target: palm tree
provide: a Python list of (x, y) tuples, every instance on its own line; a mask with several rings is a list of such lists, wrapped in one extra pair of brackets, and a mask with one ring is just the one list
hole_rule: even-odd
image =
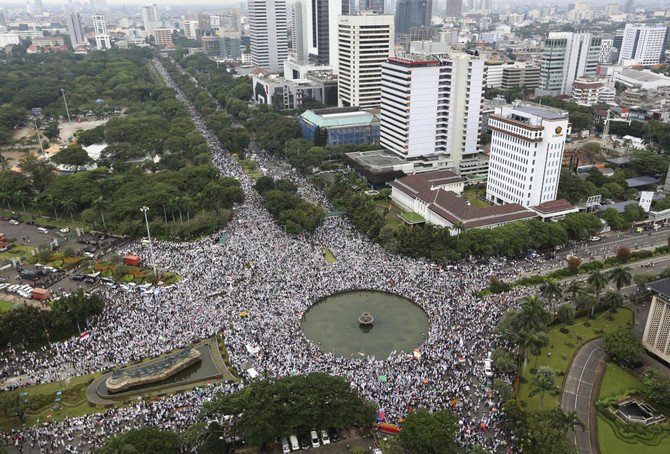
[(41, 210), (41, 206), (39, 202), (37, 197), (35, 197), (32, 199), (32, 203), (33, 207), (37, 206), (40, 217), (42, 216)]
[(194, 204), (193, 200), (189, 197), (185, 196), (181, 198), (182, 206), (186, 212), (187, 214), (187, 220), (191, 221), (190, 220), (190, 212), (193, 208)]
[[(596, 306), (600, 300), (600, 292), (606, 287), (609, 280), (607, 276), (599, 271), (600, 270), (596, 270), (591, 273), (587, 279), (587, 283), (589, 284), (594, 292), (596, 300)], [(593, 316), (593, 308), (591, 314)]]
[(619, 291), (613, 289), (609, 289), (602, 297), (603, 302), (609, 306), (612, 312), (615, 312), (617, 307), (621, 306), (623, 302), (623, 297)]
[(208, 200), (203, 196), (202, 192), (200, 192), (196, 195), (195, 199), (196, 203), (201, 207), (203, 212), (203, 216), (205, 216), (205, 209), (208, 204)]
[(53, 194), (49, 193), (48, 193), (45, 198), (45, 199), (49, 205), (53, 208), (55, 216), (57, 220), (59, 219), (56, 207), (58, 201), (54, 196)]
[(11, 194), (8, 192), (0, 192), (0, 201), (7, 203), (7, 204), (9, 211), (12, 211), (12, 209), (10, 205), (11, 198)]
[(176, 223), (175, 215), (176, 205), (177, 203), (174, 198), (173, 200), (171, 197), (168, 202), (167, 207), (171, 214), (173, 221), (173, 223)]
[(539, 288), (542, 296), (548, 300), (560, 300), (563, 293), (556, 279), (551, 279), (543, 283)]
[(13, 196), (15, 201), (16, 201), (22, 204), (23, 212), (26, 212), (25, 205), (25, 201), (27, 200), (28, 196), (29, 195), (24, 192), (19, 190), (15, 192)]
[(71, 221), (74, 222), (73, 217), (73, 213), (76, 209), (77, 207), (77, 203), (72, 199), (66, 199), (61, 205), (64, 213), (69, 214), (71, 218)]
[(571, 410), (565, 413), (561, 408), (557, 408), (553, 411), (552, 418), (552, 422), (554, 427), (563, 433), (564, 436), (567, 435), (568, 431), (572, 429), (574, 431), (576, 427), (580, 427), (585, 432), (586, 426), (577, 415), (576, 410)]
[(577, 301), (578, 307), (582, 308), (586, 311), (593, 315), (594, 310), (598, 302), (593, 294), (589, 293), (585, 293), (580, 295)]
[(100, 213), (102, 220), (104, 229), (107, 230), (106, 226), (106, 222), (104, 216), (104, 211), (108, 208), (109, 204), (106, 200), (104, 200), (102, 196), (100, 196), (92, 202), (91, 205), (94, 209)]
[(168, 206), (170, 201), (170, 195), (166, 192), (161, 192), (156, 195), (157, 199), (157, 201), (162, 207), (164, 211), (164, 217), (166, 225), (168, 223), (166, 206)]
[(572, 300), (576, 300), (578, 295), (582, 293), (584, 289), (583, 290), (583, 285), (579, 282), (575, 281), (570, 284), (569, 285), (566, 291), (572, 294)]
[(537, 295), (527, 295), (520, 300), (522, 301), (517, 320), (517, 327), (521, 330), (529, 332), (538, 332), (543, 330), (552, 319), (552, 315), (548, 310), (544, 309), (542, 300), (537, 297)]
[(621, 266), (619, 266), (612, 269), (608, 274), (608, 279), (613, 280), (617, 290), (620, 291), (624, 287), (630, 285), (632, 278), (630, 271), (630, 268)]
[(566, 328), (568, 322), (574, 319), (575, 313), (575, 308), (571, 305), (573, 304), (565, 303), (558, 306), (557, 311), (558, 318), (563, 322)]
[(552, 395), (558, 395), (560, 392), (559, 388), (555, 384), (555, 383), (551, 378), (546, 375), (536, 375), (531, 382), (531, 385), (535, 387), (529, 394), (530, 397), (533, 397), (534, 395), (539, 393), (541, 398), (539, 408), (540, 412), (542, 410), (544, 394), (548, 393)]
[(529, 351), (537, 352), (543, 347), (547, 345), (549, 341), (548, 335), (544, 332), (533, 333), (531, 332), (520, 331), (519, 335), (522, 351), (523, 349), (524, 359), (523, 373), (524, 375), (527, 367), (528, 355)]

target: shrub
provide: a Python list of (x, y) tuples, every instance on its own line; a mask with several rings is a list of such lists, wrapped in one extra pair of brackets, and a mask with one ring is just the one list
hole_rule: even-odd
[(63, 260), (58, 259), (60, 260), (55, 260), (52, 264), (52, 266), (56, 268), (60, 268), (63, 264)]
[(580, 271), (587, 273), (589, 273), (593, 271), (602, 269), (605, 265), (601, 262), (596, 260), (588, 263), (584, 263), (579, 267)]
[(132, 282), (134, 278), (132, 274), (127, 274), (123, 276), (122, 280), (127, 283), (128, 283)]
[(34, 256), (32, 256), (26, 259), (27, 263), (35, 265), (38, 261), (38, 258)]
[(623, 264), (629, 261), (631, 257), (631, 249), (625, 246), (622, 246), (617, 249), (616, 253), (616, 257), (619, 262)]

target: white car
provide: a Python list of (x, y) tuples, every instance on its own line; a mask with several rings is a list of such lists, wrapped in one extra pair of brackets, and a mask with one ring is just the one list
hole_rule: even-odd
[(18, 221), (13, 219), (9, 221), (10, 224), (14, 225), (18, 225), (21, 223)]
[(37, 230), (39, 232), (43, 234), (47, 234), (49, 233), (48, 229), (42, 227), (38, 227)]
[(66, 228), (61, 228), (60, 231), (62, 233), (69, 233), (70, 231), (69, 227), (64, 227)]
[(319, 438), (317, 434), (316, 430), (311, 430), (310, 435), (311, 443), (313, 448), (317, 448), (320, 447), (320, 443)]
[(596, 236), (592, 236), (591, 238), (590, 236), (590, 241), (597, 242), (595, 241), (600, 241), (601, 239), (600, 237)]
[(326, 431), (322, 429), (320, 432), (322, 444), (325, 446), (330, 444), (330, 440)]

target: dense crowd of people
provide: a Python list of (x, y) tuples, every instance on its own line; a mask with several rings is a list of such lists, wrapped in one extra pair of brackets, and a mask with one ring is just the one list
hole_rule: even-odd
[[(276, 226), (253, 188), (253, 182), (223, 148), (192, 105), (157, 62), (158, 70), (177, 91), (177, 98), (188, 105), (194, 121), (212, 150), (213, 162), (224, 176), (238, 177), (246, 194), (245, 202), (235, 207), (235, 213), (225, 231), (230, 235), (225, 245), (218, 245), (214, 236), (190, 243), (153, 242), (153, 251), (160, 268), (179, 274), (182, 280), (152, 296), (106, 288), (99, 290), (106, 300), (105, 312), (91, 325), (88, 340), (72, 339), (35, 352), (23, 351), (15, 346), (3, 353), (3, 367), (19, 378), (16, 384), (36, 384), (62, 379), (63, 375), (82, 375), (158, 355), (222, 333), (231, 362), (243, 379), (241, 383), (213, 384), (198, 392), (190, 391), (92, 415), (58, 421), (46, 421), (22, 431), (5, 434), (7, 442), (21, 448), (39, 444), (47, 452), (87, 452), (104, 443), (112, 434), (149, 424), (181, 432), (196, 420), (199, 405), (217, 391), (234, 392), (253, 379), (245, 370), (252, 366), (259, 374), (258, 379), (322, 371), (346, 377), (362, 396), (376, 402), (387, 423), (397, 423), (414, 408), (423, 407), (433, 410), (452, 408), (460, 417), (458, 439), (463, 446), (482, 444), (498, 451), (509, 441), (500, 432), (498, 397), (485, 383), (483, 359), (494, 347), (493, 329), (502, 314), (517, 304), (518, 292), (483, 298), (474, 295), (488, 285), (489, 277), (507, 265), (503, 262), (465, 262), (453, 267), (438, 267), (427, 261), (393, 256), (352, 227), (345, 218), (328, 218), (312, 237), (292, 237)], [(429, 316), (430, 330), (419, 347), (419, 359), (410, 352), (401, 352), (386, 358), (349, 358), (322, 351), (301, 333), (301, 315), (314, 303), (334, 292), (366, 288), (399, 294), (419, 304)], [(252, 144), (257, 161), (273, 176), (290, 179), (310, 202), (332, 209), (322, 193), (297, 172)], [(125, 246), (116, 252), (139, 254), (145, 264), (150, 262), (149, 248), (138, 241)], [(322, 247), (327, 247), (337, 259), (333, 264), (325, 262)]]

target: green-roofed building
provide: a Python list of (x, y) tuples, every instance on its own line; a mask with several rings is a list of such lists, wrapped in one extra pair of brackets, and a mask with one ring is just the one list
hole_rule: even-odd
[(380, 131), (380, 116), (379, 109), (361, 109), (357, 107), (343, 107), (309, 110), (305, 111), (300, 117), (304, 139), (313, 140), (316, 128), (319, 127), (328, 131), (327, 145), (353, 144), (357, 145), (379, 143)]

